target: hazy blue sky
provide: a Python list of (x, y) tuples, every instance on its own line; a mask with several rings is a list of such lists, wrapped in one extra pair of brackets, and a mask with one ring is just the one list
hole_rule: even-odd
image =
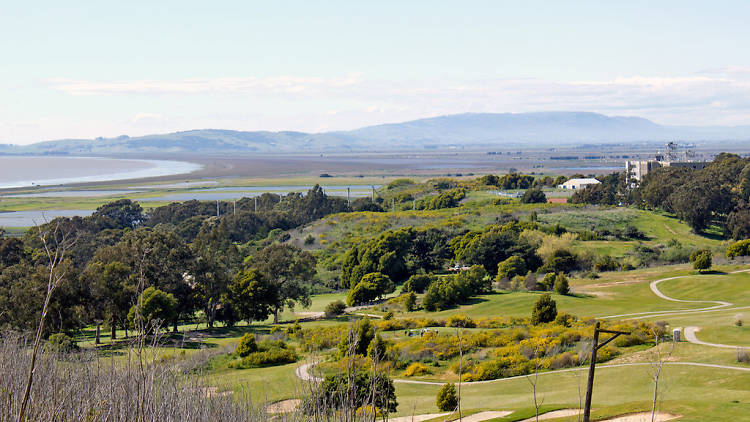
[(583, 110), (615, 115), (638, 115), (666, 124), (727, 125), (750, 124), (750, 2), (744, 1), (541, 1), (199, 1), (25, 1), (3, 2), (0, 17), (0, 142), (25, 143), (56, 138), (133, 135), (208, 127), (247, 130), (331, 130), (461, 112), (518, 112), (544, 110)]

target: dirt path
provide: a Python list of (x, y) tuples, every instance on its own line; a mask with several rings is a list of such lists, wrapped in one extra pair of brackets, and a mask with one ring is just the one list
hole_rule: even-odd
[[(731, 302), (708, 300), (686, 300), (674, 298), (666, 295), (658, 289), (658, 285), (665, 281), (691, 277), (691, 275), (664, 278), (657, 280), (651, 282), (649, 286), (653, 293), (664, 300), (683, 303), (696, 303), (713, 304), (713, 306), (699, 308), (676, 310), (668, 310), (644, 312), (625, 314), (611, 315), (599, 317), (605, 319), (613, 319), (618, 318), (637, 319), (657, 316), (680, 315), (686, 315), (694, 313), (699, 313), (718, 310), (741, 309), (746, 307), (728, 308), (733, 305)], [(750, 272), (750, 268), (731, 272), (729, 274), (743, 273)]]
[(301, 399), (289, 399), (269, 404), (266, 408), (266, 413), (272, 413), (270, 414), (281, 413), (289, 413), (295, 411), (301, 402)]
[(698, 339), (695, 333), (700, 330), (700, 327), (690, 326), (689, 327), (685, 327), (684, 331), (685, 339), (689, 342), (702, 345), (719, 348), (740, 349), (744, 346), (731, 345), (714, 343), (705, 342)]
[[(750, 372), (750, 367), (745, 367), (726, 365), (692, 362), (668, 362), (664, 365), (678, 365), (733, 370), (745, 372)], [(309, 381), (320, 382), (324, 379), (310, 373), (310, 368), (317, 363), (306, 363), (297, 368), (295, 372), (298, 378), (304, 381)], [(400, 379), (393, 379), (394, 383), (425, 385), (433, 385), (442, 386), (445, 382), (427, 381)], [(474, 385), (501, 382), (516, 379), (525, 378), (525, 375), (490, 380), (463, 382), (462, 385)], [(597, 370), (604, 369), (631, 366), (650, 366), (650, 363), (637, 362), (635, 363), (625, 363), (605, 365), (597, 365)], [(578, 371), (588, 371), (588, 367), (577, 367), (545, 372), (539, 372), (539, 376)], [(731, 346), (733, 349), (737, 346)]]
[(678, 234), (670, 227), (665, 223), (663, 223), (665, 228), (672, 234), (677, 236)]

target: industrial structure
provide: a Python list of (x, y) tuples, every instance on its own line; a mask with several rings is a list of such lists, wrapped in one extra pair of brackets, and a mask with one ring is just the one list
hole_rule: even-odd
[(650, 160), (630, 161), (626, 161), (625, 168), (628, 181), (632, 184), (642, 181), (645, 176), (650, 172), (658, 168), (665, 167), (677, 167), (690, 168), (697, 170), (704, 168), (708, 164), (704, 161), (697, 161), (695, 158), (695, 151), (686, 147), (681, 153), (679, 150), (679, 145), (675, 142), (670, 142), (665, 145), (665, 151), (656, 154), (654, 159)]
[(599, 184), (602, 183), (598, 180), (593, 178), (575, 178), (568, 180), (557, 187), (560, 189), (575, 190), (579, 190), (591, 185)]

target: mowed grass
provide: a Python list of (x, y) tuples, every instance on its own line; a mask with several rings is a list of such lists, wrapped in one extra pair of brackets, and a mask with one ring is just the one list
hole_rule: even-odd
[[(684, 415), (682, 421), (728, 420), (742, 420), (750, 409), (750, 392), (746, 389), (750, 382), (750, 372), (708, 368), (679, 366), (665, 366), (661, 380), (660, 410)], [(633, 412), (650, 410), (653, 384), (650, 378), (650, 365), (618, 367), (601, 367), (597, 369), (593, 399), (594, 417), (599, 418)], [(467, 411), (478, 410), (506, 410), (527, 409), (534, 405), (529, 380), (525, 377), (478, 384), (469, 384), (462, 386), (462, 405)], [(580, 371), (549, 373), (538, 376), (537, 395), (544, 405), (553, 408), (579, 408), (579, 387), (585, 395), (586, 369)], [(399, 405), (397, 415), (404, 415), (437, 412), (435, 397), (440, 386), (395, 383)], [(520, 415), (510, 415), (506, 420), (517, 420)]]

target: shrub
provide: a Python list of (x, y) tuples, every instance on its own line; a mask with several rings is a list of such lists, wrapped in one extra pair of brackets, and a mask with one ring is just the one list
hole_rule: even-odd
[(569, 352), (566, 352), (552, 359), (549, 366), (553, 369), (558, 369), (575, 366), (577, 362), (577, 359), (575, 359), (574, 355)]
[(747, 350), (741, 348), (737, 348), (737, 362), (742, 363), (750, 363), (750, 356), (747, 351)]
[(556, 274), (553, 272), (549, 272), (551, 273), (546, 273), (542, 280), (542, 281), (538, 283), (545, 289), (543, 290), (552, 290), (556, 279)]
[(554, 291), (558, 294), (563, 295), (567, 295), (570, 293), (568, 279), (563, 272), (557, 274), (554, 284)]
[(384, 314), (383, 319), (387, 321), (390, 320), (392, 320), (394, 318), (394, 314), (393, 311), (389, 310)]
[(240, 343), (234, 353), (243, 358), (229, 363), (229, 368), (241, 369), (253, 368), (291, 363), (296, 362), (299, 358), (294, 347), (288, 345), (282, 341), (264, 341), (257, 344), (252, 334), (247, 333), (241, 338)]
[(445, 383), (437, 393), (436, 402), (438, 409), (442, 411), (452, 411), (456, 409), (458, 405), (458, 399), (455, 386), (453, 383)]
[(69, 336), (64, 333), (57, 333), (50, 335), (46, 343), (45, 342), (44, 350), (48, 352), (63, 353), (68, 353), (77, 350), (79, 348), (75, 341), (75, 339)]
[(552, 299), (550, 294), (544, 293), (535, 303), (532, 312), (531, 323), (535, 325), (554, 321), (557, 315), (556, 302)]
[(710, 269), (712, 265), (712, 253), (708, 250), (703, 250), (695, 251), (691, 256), (691, 260), (693, 263), (693, 268), (701, 272)]
[(415, 362), (409, 365), (404, 372), (403, 376), (408, 377), (417, 376), (429, 374), (431, 373), (430, 369), (422, 363)]
[(250, 354), (243, 358), (240, 364), (234, 367), (240, 369), (280, 365), (296, 362), (299, 358), (294, 350), (290, 348), (272, 348), (267, 350)]
[(315, 243), (315, 237), (311, 234), (309, 234), (304, 240), (304, 244), (307, 245), (311, 245)]
[(542, 190), (534, 188), (525, 191), (525, 193), (521, 196), (520, 201), (522, 203), (546, 203), (547, 201), (546, 196)]
[(750, 255), (750, 239), (740, 240), (740, 241), (736, 242), (729, 246), (726, 252), (726, 256), (729, 258), (733, 258), (739, 256), (746, 256)]
[(258, 348), (254, 334), (249, 333), (245, 333), (240, 339), (238, 345), (235, 350), (235, 354), (241, 357), (245, 357), (252, 353), (258, 352)]
[(331, 317), (341, 315), (345, 312), (346, 306), (344, 302), (340, 300), (337, 300), (326, 305), (325, 309), (324, 311), (327, 317)]
[(741, 314), (737, 314), (736, 316), (735, 314), (734, 320), (733, 322), (735, 326), (740, 327), (744, 326), (743, 325), (743, 315)]
[(554, 321), (556, 325), (560, 325), (566, 327), (570, 327), (578, 320), (576, 316), (563, 312), (559, 313), (558, 313)]
[(623, 231), (623, 236), (630, 239), (646, 239), (646, 238), (645, 234), (634, 226), (629, 224), (627, 225), (626, 225)]
[(608, 255), (603, 255), (598, 258), (594, 265), (595, 270), (601, 272), (610, 271), (614, 271), (619, 269), (619, 263), (612, 257)]
[(446, 326), (454, 327), (469, 328), (475, 328), (476, 324), (474, 320), (467, 316), (462, 314), (458, 314), (450, 316), (446, 320)]

